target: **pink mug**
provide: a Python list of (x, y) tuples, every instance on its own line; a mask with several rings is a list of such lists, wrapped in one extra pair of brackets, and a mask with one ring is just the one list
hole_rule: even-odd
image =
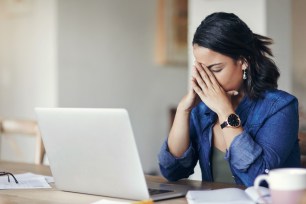
[(299, 204), (303, 194), (306, 188), (306, 169), (300, 168), (281, 168), (272, 170), (266, 175), (261, 175), (257, 176), (254, 182), (254, 186), (256, 190), (260, 193), (259, 186), (262, 181), (266, 181), (268, 183), (272, 200), (272, 204)]

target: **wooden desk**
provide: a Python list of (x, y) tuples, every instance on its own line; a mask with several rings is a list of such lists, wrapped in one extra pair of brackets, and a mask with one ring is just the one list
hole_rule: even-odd
[[(90, 195), (75, 193), (60, 191), (55, 188), (53, 183), (52, 185), (52, 189), (39, 189), (31, 190), (33, 189), (21, 190), (0, 190), (0, 204), (17, 204), (21, 203), (42, 204), (62, 204), (66, 203), (83, 204), (87, 204), (103, 199), (103, 197), (99, 196)], [(7, 171), (13, 173), (21, 173), (30, 172), (38, 174), (47, 175), (51, 176), (51, 172), (49, 166), (31, 164), (0, 161), (0, 171)], [(197, 181), (189, 180), (182, 180), (175, 183), (201, 188), (201, 187), (215, 189), (223, 188), (232, 187), (244, 188), (244, 186), (232, 185), (231, 184), (213, 183)], [(185, 198), (177, 198), (156, 202), (159, 204), (186, 204), (187, 202)], [(172, 183), (167, 181), (161, 177), (157, 176), (146, 176), (149, 180), (161, 182), (166, 183)]]

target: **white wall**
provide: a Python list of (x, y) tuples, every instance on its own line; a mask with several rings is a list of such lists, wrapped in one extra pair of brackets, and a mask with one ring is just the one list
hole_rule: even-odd
[(293, 70), (292, 59), (292, 26), (291, 15), (292, 17), (291, 10), (291, 0), (266, 0), (266, 10), (267, 20), (266, 18), (267, 26), (267, 35), (273, 39), (275, 43), (271, 46), (274, 56), (275, 62), (279, 68), (280, 72), (280, 77), (278, 83), (280, 87), (278, 88), (292, 93), (292, 74)]
[(100, 108), (111, 107), (127, 108), (130, 115), (145, 172), (158, 172), (158, 166), (157, 157), (161, 144), (168, 135), (169, 127), (169, 108), (176, 105), (187, 90), (187, 67), (168, 67), (156, 65), (154, 59), (156, 16), (157, 1), (131, 0), (127, 1), (119, 0), (92, 0), (88, 1), (80, 0), (65, 0), (58, 3), (58, 14), (59, 30), (58, 34), (59, 76), (59, 106), (88, 107), (96, 107)]
[[(57, 87), (56, 56), (56, 0), (49, 0), (39, 1), (41, 0), (26, 1), (19, 8), (12, 4), (6, 4), (9, 2), (13, 3), (15, 1), (10, 1), (0, 0), (0, 91), (0, 117), (31, 119), (35, 119), (34, 106), (55, 106), (57, 103)], [(1, 157), (5, 159), (21, 160), (30, 162), (33, 161), (34, 150), (34, 142), (23, 140), (19, 137), (10, 139), (2, 138), (1, 151)], [(19, 153), (19, 148), (9, 148), (20, 143), (23, 148)]]
[(300, 1), (292, 0), (292, 23), (293, 21), (292, 27), (293, 31), (292, 35), (293, 51), (293, 56), (292, 60), (293, 68), (293, 90), (296, 96), (298, 97), (300, 106), (300, 126), (301, 130), (306, 131), (306, 82), (305, 78), (306, 74), (306, 42), (305, 38), (306, 34), (306, 26), (305, 22), (306, 16), (306, 1)]

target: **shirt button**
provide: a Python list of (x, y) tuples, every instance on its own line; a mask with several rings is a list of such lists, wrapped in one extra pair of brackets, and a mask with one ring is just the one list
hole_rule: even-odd
[(265, 171), (264, 172), (268, 174), (269, 173), (269, 169), (265, 169)]

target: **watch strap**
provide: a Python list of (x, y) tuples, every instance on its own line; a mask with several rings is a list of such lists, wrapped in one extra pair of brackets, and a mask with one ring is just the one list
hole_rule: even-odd
[(228, 126), (228, 122), (226, 121), (225, 121), (219, 126), (221, 126), (221, 130), (222, 129)]

